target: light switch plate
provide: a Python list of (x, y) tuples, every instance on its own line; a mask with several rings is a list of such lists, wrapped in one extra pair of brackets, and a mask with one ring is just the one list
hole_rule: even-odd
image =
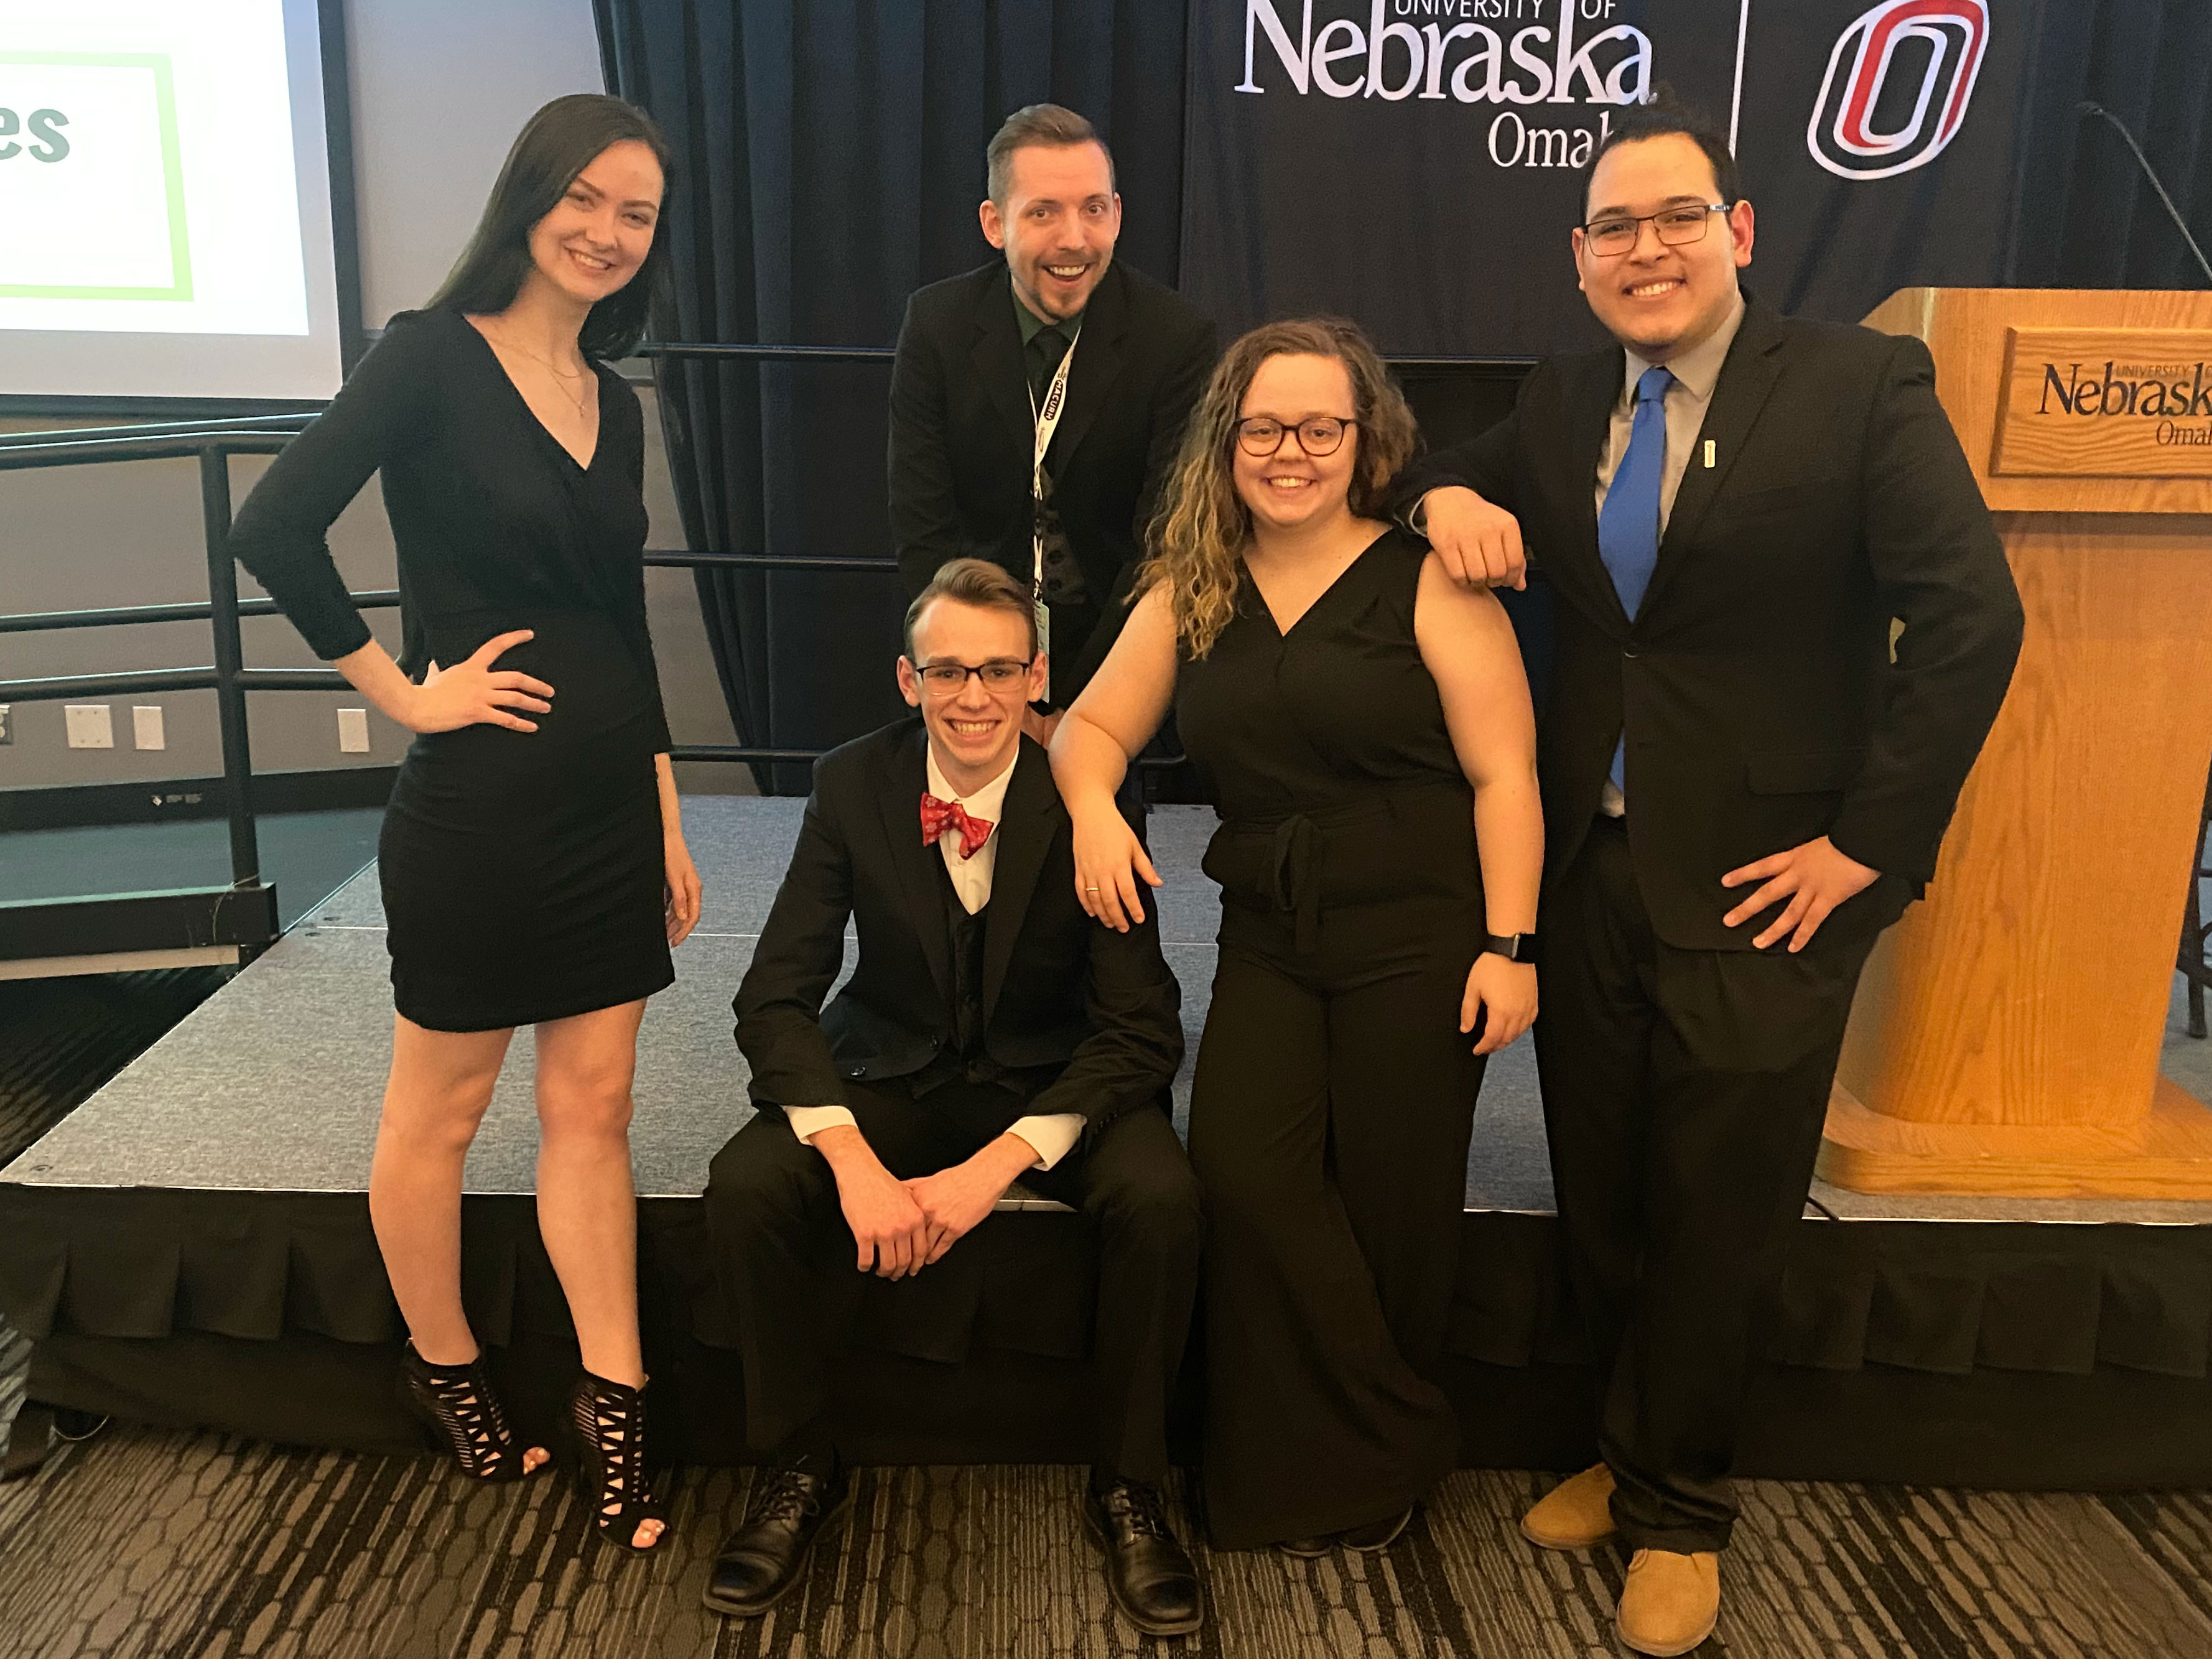
[(132, 715), (135, 748), (141, 750), (159, 750), (166, 748), (164, 710), (161, 706), (133, 706)]
[(73, 749), (111, 749), (114, 746), (111, 707), (104, 703), (65, 705), (65, 722), (68, 746)]
[(371, 752), (366, 709), (340, 708), (337, 712), (340, 750), (342, 753), (365, 754)]

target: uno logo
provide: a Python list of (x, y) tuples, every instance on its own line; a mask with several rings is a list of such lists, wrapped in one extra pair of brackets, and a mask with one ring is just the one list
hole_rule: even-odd
[[(1989, 37), (1987, 0), (1882, 0), (1854, 21), (1835, 44), (1808, 131), (1808, 149), (1819, 165), (1839, 176), (1866, 180), (1892, 176), (1926, 165), (1942, 152), (1962, 125)], [(1877, 131), (1874, 122), (1894, 70), (1909, 76), (1917, 64), (1920, 82), (1908, 117), (1893, 131)]]

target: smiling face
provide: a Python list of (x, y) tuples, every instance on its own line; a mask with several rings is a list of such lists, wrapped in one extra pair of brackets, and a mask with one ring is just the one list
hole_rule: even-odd
[(627, 140), (609, 146), (583, 168), (555, 207), (532, 227), (528, 244), (537, 274), (562, 294), (587, 307), (618, 291), (637, 274), (651, 248), (664, 191), (664, 174), (651, 149), (641, 141)]
[(979, 210), (983, 234), (994, 246), (1004, 250), (1017, 291), (1033, 313), (1049, 320), (1065, 320), (1079, 314), (1110, 263), (1122, 212), (1105, 150), (1095, 142), (1068, 145), (1024, 145), (1007, 156), (1006, 201), (984, 200)]
[(1291, 530), (1310, 527), (1347, 510), (1347, 494), (1357, 465), (1361, 434), (1356, 425), (1347, 426), (1333, 453), (1312, 456), (1300, 445), (1298, 424), (1317, 416), (1346, 422), (1356, 419), (1357, 408), (1351, 377), (1343, 362), (1333, 356), (1285, 354), (1270, 356), (1261, 362), (1238, 407), (1239, 421), (1266, 416), (1285, 428), (1273, 450), (1255, 456), (1232, 434), (1232, 463), (1236, 490), (1253, 515), (1255, 529)]
[[(1675, 246), (1663, 244), (1652, 224), (1641, 225), (1634, 248), (1616, 257), (1596, 255), (1579, 227), (1571, 234), (1579, 283), (1599, 321), (1621, 343), (1648, 362), (1662, 362), (1710, 337), (1732, 311), (1737, 294), (1736, 270), (1752, 260), (1753, 213), (1748, 202), (1738, 201), (1726, 215), (1711, 214), (1700, 240)], [(1713, 166), (1696, 141), (1684, 134), (1670, 133), (1618, 144), (1601, 156), (1587, 191), (1586, 222), (1653, 215), (1670, 207), (1706, 204), (1721, 200)]]
[[(1019, 743), (1025, 706), (1043, 693), (1043, 656), (1030, 657), (1029, 621), (1009, 608), (969, 605), (951, 598), (938, 598), (914, 622), (911, 657), (902, 656), (896, 667), (899, 687), (908, 703), (921, 709), (939, 769), (954, 789), (965, 795), (998, 775), (1012, 759)], [(988, 687), (981, 674), (969, 674), (957, 692), (944, 694), (923, 682), (919, 671), (940, 664), (975, 669), (992, 662), (1024, 664), (1025, 671), (1002, 687)]]

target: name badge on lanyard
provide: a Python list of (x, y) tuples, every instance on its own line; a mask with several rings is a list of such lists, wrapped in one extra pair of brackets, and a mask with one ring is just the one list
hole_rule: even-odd
[(1043, 462), (1064, 410), (1069, 375), (1077, 341), (1071, 341), (1048, 386), (1041, 407), (1031, 393), (1035, 432), (1032, 477), (1033, 574), (1032, 600), (1039, 650), (1047, 655), (1046, 680), (1041, 701), (1050, 702), (1050, 619), (1044, 596), (1044, 516), (1047, 510), (1043, 486)]

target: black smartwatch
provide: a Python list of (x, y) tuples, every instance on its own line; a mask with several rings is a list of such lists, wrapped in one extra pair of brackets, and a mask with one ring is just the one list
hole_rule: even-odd
[(1537, 935), (1532, 932), (1505, 935), (1486, 934), (1483, 949), (1486, 953), (1497, 954), (1516, 963), (1530, 963), (1534, 961), (1537, 943)]

